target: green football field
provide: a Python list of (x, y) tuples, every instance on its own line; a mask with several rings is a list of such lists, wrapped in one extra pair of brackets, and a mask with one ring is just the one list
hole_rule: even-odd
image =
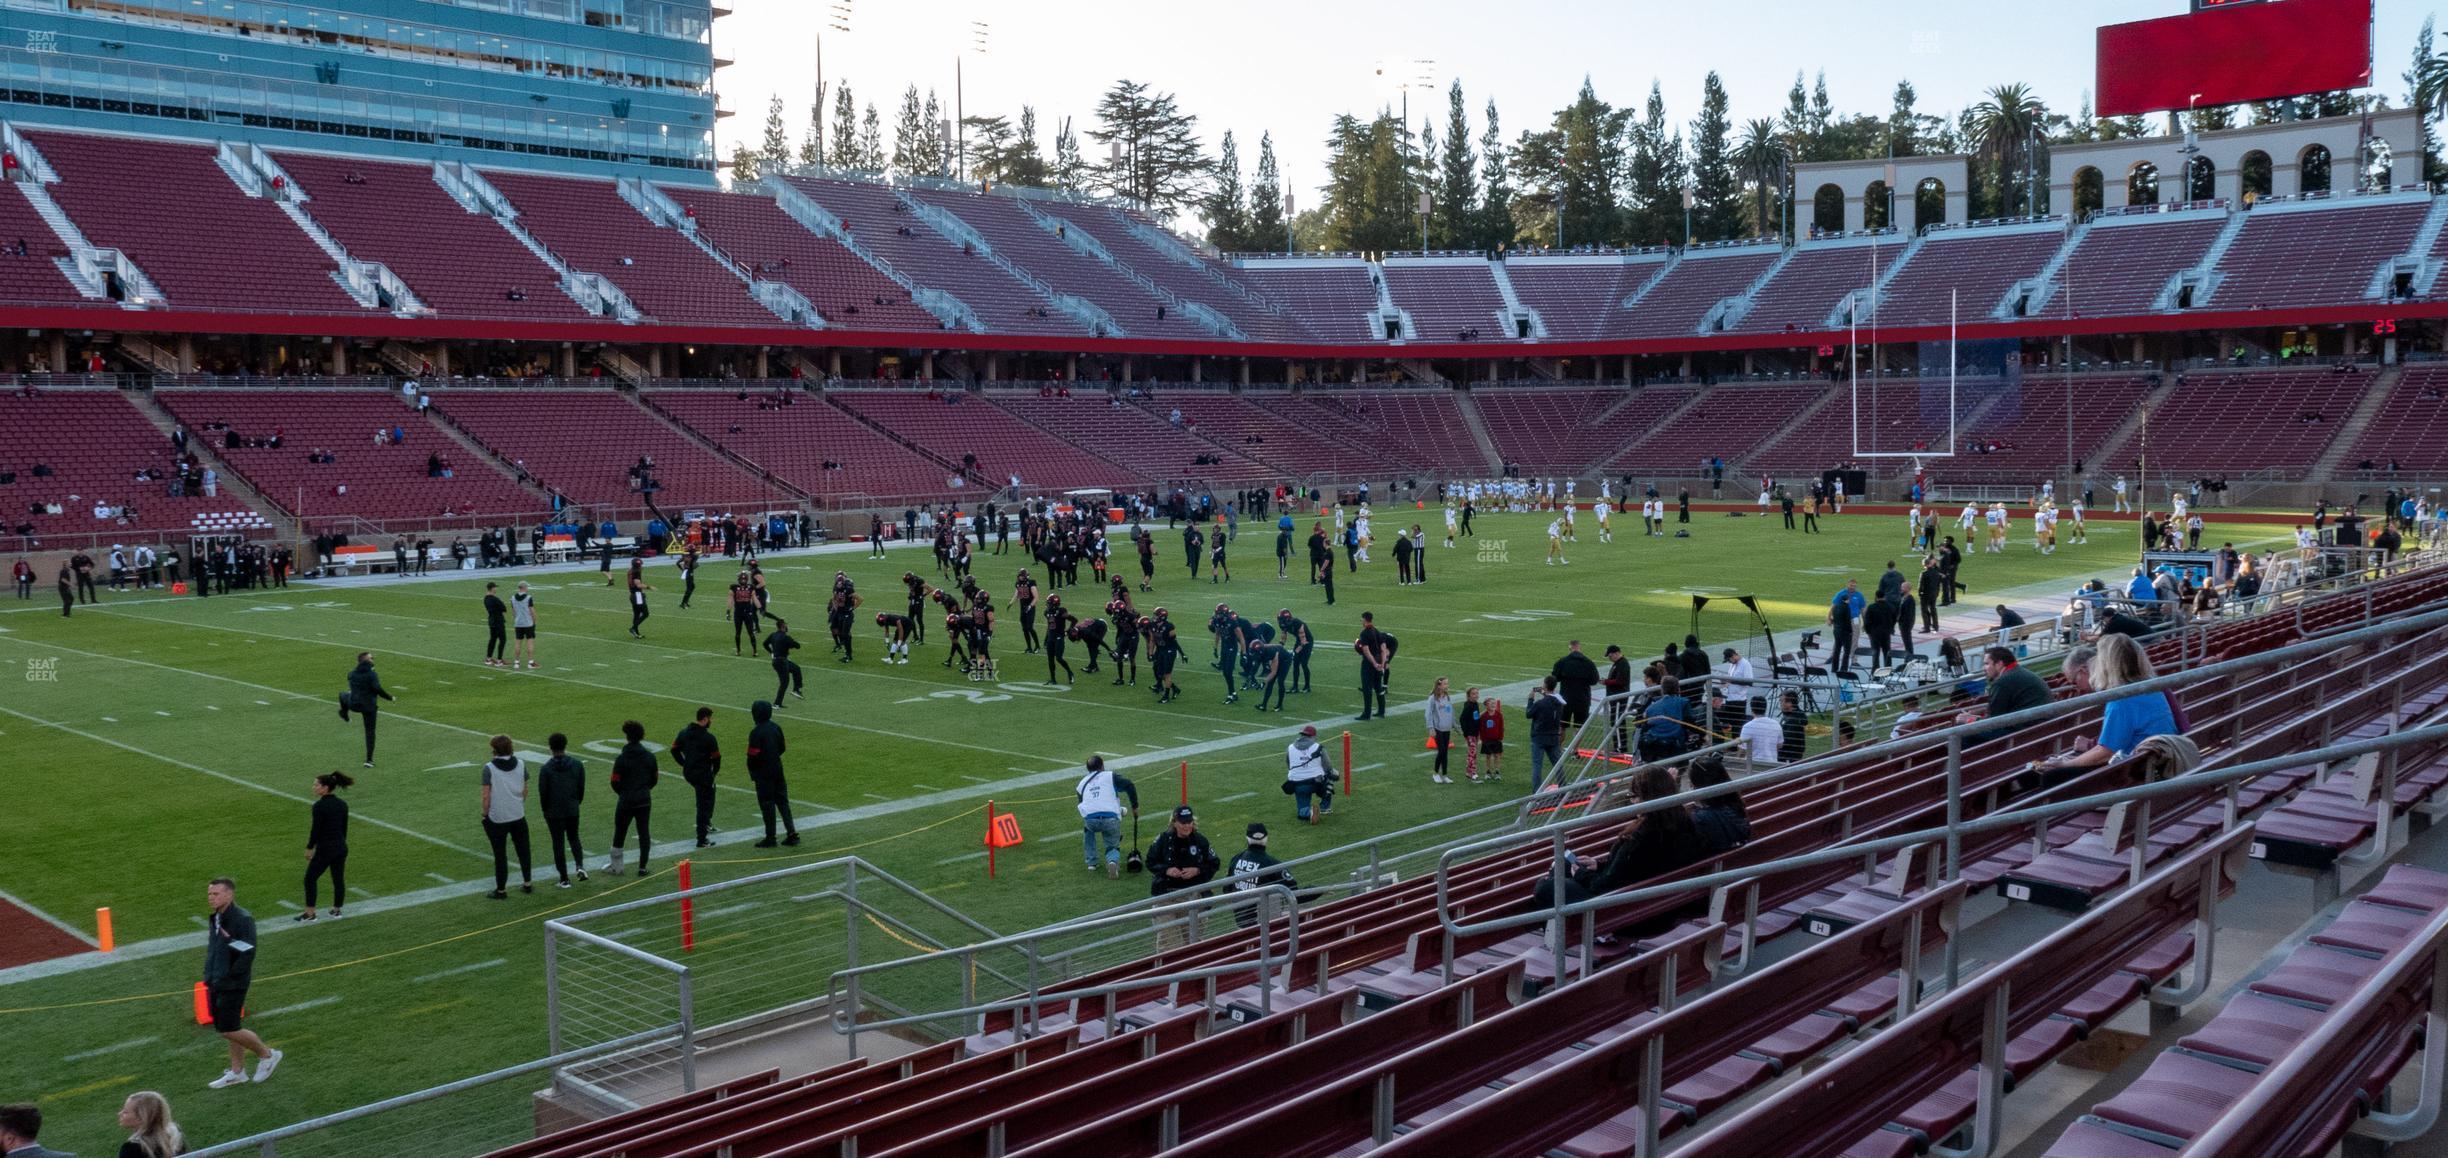
[[(115, 1148), (117, 1101), (137, 1088), (166, 1092), (194, 1141), (211, 1143), (544, 1054), (540, 923), (548, 917), (668, 890), (691, 799), (675, 775), (658, 792), (656, 875), (553, 889), (549, 851), (536, 825), (539, 890), (494, 902), (474, 772), (496, 731), (533, 753), (560, 730), (590, 767), (585, 839), (598, 868), (612, 827), (607, 772), (623, 719), (640, 719), (658, 749), (705, 703), (728, 755), (716, 820), (724, 839), (696, 859), (698, 884), (854, 851), (1003, 933), (1119, 904), (1147, 886), (1083, 871), (1067, 786), (1086, 755), (1103, 752), (1139, 782), (1150, 815), (1174, 800), (1184, 759), (1204, 829), (1226, 854), (1253, 818), (1275, 825), (1275, 854), (1292, 857), (1524, 792), (1526, 723), (1513, 716), (1514, 751), (1503, 783), (1429, 786), (1416, 707), (1433, 680), (1510, 689), (1545, 672), (1570, 637), (1646, 660), (1689, 629), (1691, 594), (1756, 595), (1787, 650), (1848, 576), (1870, 584), (1905, 541), (1901, 517), (1844, 515), (1807, 538), (1766, 519), (1695, 513), (1689, 539), (1645, 538), (1623, 517), (1608, 545), (1585, 514), (1567, 567), (1544, 565), (1546, 516), (1487, 516), (1459, 550), (1431, 546), (1428, 586), (1397, 587), (1389, 553), (1340, 579), (1335, 607), (1307, 582), (1274, 578), (1271, 533), (1245, 525), (1226, 585), (1186, 579), (1178, 537), (1158, 529), (1158, 587), (1139, 606), (1167, 605), (1184, 630), (1183, 699), (1158, 706), (1143, 662), (1138, 687), (1112, 687), (1108, 671), (1049, 689), (1041, 659), (1022, 654), (1008, 586), (1020, 555), (979, 555), (977, 572), (1005, 610), (999, 683), (975, 683), (945, 668), (940, 626), (906, 666), (885, 665), (872, 614), (901, 608), (901, 571), (935, 575), (923, 548), (870, 560), (862, 547), (781, 556), (768, 567), (774, 610), (794, 618), (809, 691), (782, 711), (803, 847), (752, 850), (756, 809), (742, 766), (748, 704), (773, 692), (769, 665), (725, 652), (724, 560), (708, 562), (693, 609), (678, 609), (677, 575), (660, 560), (644, 640), (629, 639), (623, 598), (589, 567), (491, 573), (538, 588), (541, 670), (511, 672), (483, 666), (482, 578), (356, 582), (204, 598), (119, 594), (64, 619), (50, 598), (0, 608), (0, 726), (13, 854), (0, 867), (0, 890), (18, 906), (90, 935), (97, 907), (111, 908), (119, 950), (0, 973), (0, 1100), (37, 1097), (51, 1120), (44, 1142), (91, 1155)], [(263, 927), (251, 1023), (289, 1057), (271, 1084), (211, 1092), (223, 1045), (188, 1015), (201, 955), (205, 880), (230, 874)], [(1224, 704), (1202, 624), (1219, 600), (1258, 620), (1287, 605), (1317, 633), (1316, 690), (1279, 715)], [(1967, 557), (1965, 611), (2070, 590), (2077, 576), (2120, 573), (2133, 559), (2131, 524), (2095, 524), (2091, 545)], [(336, 767), (355, 774), (347, 919), (296, 926), (311, 776)], [(1312, 721), (1330, 741), (1351, 730), (1358, 789), (1324, 825), (1295, 827), (1278, 785), (1287, 738)], [(1357, 723), (1356, 663), (1346, 648), (1365, 609), (1401, 639), (1390, 720)], [(360, 730), (334, 713), (353, 652), (371, 649), (396, 703), (384, 705), (378, 768), (359, 770)], [(852, 664), (828, 656), (820, 606), (834, 569), (847, 569), (867, 599)], [(1017, 813), (1028, 837), (989, 882), (977, 857), (987, 798)], [(1758, 636), (1732, 604), (1716, 603), (1701, 622), (1710, 649)], [(2284, 527), (2213, 523), (2208, 539), (2262, 542)], [(1068, 601), (1099, 607), (1105, 593), (1084, 585)], [(1437, 543), (1437, 511), (1416, 512)]]

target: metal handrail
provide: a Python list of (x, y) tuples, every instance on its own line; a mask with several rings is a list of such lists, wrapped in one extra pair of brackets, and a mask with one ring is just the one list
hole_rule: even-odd
[[(1260, 1011), (1271, 1014), (1276, 970), (1299, 956), (1298, 896), (1288, 887), (1277, 883), (1256, 889), (1180, 898), (1141, 913), (1116, 915), (1093, 922), (1050, 927), (970, 945), (835, 971), (828, 983), (836, 1031), (845, 1035), (896, 1026), (929, 1023), (1002, 1011), (1027, 1011), (1025, 1037), (1042, 1033), (1041, 1014), (1045, 1005), (1214, 978), (1250, 970), (1254, 962), (1238, 959), (1217, 965), (1135, 976), (1122, 981), (1088, 986), (1048, 987), (1039, 985), (1037, 967), (1047, 959), (1036, 954), (1038, 940), (1090, 926), (1140, 921), (1180, 912), (1186, 921), (1218, 909), (1230, 911), (1254, 904), (1260, 912), (1255, 927), (1265, 932), (1255, 945)], [(857, 1008), (844, 1008), (841, 997), (859, 992), (853, 980), (886, 970), (956, 961), (964, 971), (964, 989), (972, 988), (977, 954), (998, 949), (1019, 949), (1031, 962), (1026, 994), (991, 1002), (972, 1002), (963, 1006), (879, 1020), (861, 1020)], [(1285, 920), (1282, 952), (1274, 952), (1273, 924)], [(1105, 1017), (1109, 1033), (1119, 1013), (1109, 1004)]]
[(2311, 764), (2329, 764), (2364, 755), (2448, 740), (2448, 724), (2436, 724), (2270, 758), (2225, 768), (2203, 770), (2083, 797), (2006, 808), (1986, 817), (1959, 821), (1947, 826), (1871, 839), (1665, 883), (1622, 890), (1528, 914), (1458, 924), (1441, 911), (1440, 920), (1452, 935), (1473, 935), (1544, 924), (1560, 916), (1569, 918), (1627, 905), (1749, 880), (1767, 873), (1863, 859), (1960, 836), (2034, 826), (2060, 817), (2093, 811), (2119, 804), (2199, 791), (2207, 785), (2226, 785)]
[(276, 1143), (389, 1111), (417, 1105), (471, 1089), (587, 1061), (662, 1041), (675, 1031), (669, 1027), (646, 1030), (589, 1047), (556, 1054), (284, 1126), (189, 1152), (188, 1158), (225, 1158), (253, 1151), (267, 1158), (273, 1158)]
[(726, 881), (620, 903), (567, 917), (548, 920), (546, 926), (589, 937), (595, 936), (577, 928), (571, 922), (591, 920), (613, 914), (701, 898), (744, 887), (831, 869), (842, 868), (870, 874), (922, 901), (937, 912), (989, 937), (1002, 936), (990, 928), (858, 856), (845, 856), (808, 864), (783, 868)]
[[(1656, 800), (1639, 802), (1583, 817), (1584, 824), (1596, 825), (1623, 822), (1646, 813), (1823, 774), (1843, 765), (1873, 762), (1895, 756), (1924, 753), (1936, 746), (1970, 744), (1982, 733), (2009, 731), (2059, 717), (2073, 715), (2131, 696), (2174, 689), (2206, 678), (2268, 667), (2277, 662), (2304, 657), (2333, 655), (2341, 644), (2424, 632), (2448, 625), (2448, 608), (2290, 645), (2007, 714), (1947, 726), (1787, 766), (1722, 785), (1687, 790)], [(1479, 930), (1454, 924), (1449, 890), (1452, 865), (1460, 859), (1559, 839), (1551, 829), (1525, 834), (1501, 835), (1447, 849), (1440, 857), (1436, 877), (1439, 920), (1450, 935)], [(1850, 846), (1850, 856), (1861, 856), (1863, 846)], [(1758, 875), (1756, 867), (1742, 875)]]

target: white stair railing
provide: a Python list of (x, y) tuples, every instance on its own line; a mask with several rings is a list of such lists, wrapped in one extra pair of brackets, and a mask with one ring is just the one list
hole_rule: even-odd
[(787, 181), (760, 182), (760, 187), (774, 196), (777, 207), (811, 232), (836, 241), (910, 294), (912, 301), (948, 327), (975, 333), (985, 333), (986, 325), (967, 304), (947, 291), (920, 286), (852, 236), (835, 215)]

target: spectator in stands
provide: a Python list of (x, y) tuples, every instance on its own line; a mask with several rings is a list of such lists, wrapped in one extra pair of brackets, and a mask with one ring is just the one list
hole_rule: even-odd
[[(1751, 831), (1740, 795), (1730, 790), (1723, 794), (1705, 799), (1691, 806), (1691, 818), (1705, 855), (1716, 855), (1740, 846), (1750, 839)], [(1695, 790), (1730, 785), (1731, 777), (1721, 755), (1711, 753), (1698, 758), (1690, 765), (1687, 776), (1688, 788)]]
[[(1704, 845), (1688, 808), (1672, 805), (1638, 815), (1624, 827), (1601, 865), (1585, 866), (1569, 851), (1566, 857), (1566, 873), (1560, 898), (1555, 891), (1553, 875), (1541, 880), (1533, 894), (1533, 904), (1541, 908), (1573, 904), (1683, 868), (1704, 855)], [(1664, 767), (1644, 767), (1635, 774), (1636, 794), (1641, 803), (1664, 800), (1679, 791), (1673, 773)]]
[(120, 1158), (171, 1158), (186, 1151), (181, 1131), (174, 1121), (166, 1098), (158, 1092), (147, 1090), (131, 1094), (124, 1102), (117, 1115), (118, 1124), (132, 1134), (119, 1149)]
[(1739, 730), (1738, 737), (1751, 768), (1759, 769), (1779, 764), (1779, 750), (1783, 736), (1782, 722), (1768, 713), (1766, 698), (1755, 697), (1750, 700), (1750, 716)]
[[(2103, 713), (2101, 729), (2093, 747), (2076, 754), (2035, 763), (2035, 770), (2048, 771), (2099, 766), (2131, 754), (2141, 742), (2154, 736), (2181, 734), (2171, 703), (2163, 693), (2152, 691), (2110, 700)], [(2129, 636), (2102, 636), (2090, 666), (2089, 681), (2095, 691), (2105, 693), (2153, 678), (2152, 670), (2140, 647)]]
[[(1988, 690), (1987, 706), (1982, 713), (1961, 713), (1957, 718), (1957, 723), (1971, 723), (1983, 718), (1995, 719), (2048, 704), (2052, 700), (2045, 682), (2037, 675), (2021, 667), (2014, 652), (2009, 647), (1990, 647), (1984, 654), (1983, 670)], [(1978, 734), (1973, 738), (1977, 743), (2009, 734), (2023, 726), (2019, 724)]]

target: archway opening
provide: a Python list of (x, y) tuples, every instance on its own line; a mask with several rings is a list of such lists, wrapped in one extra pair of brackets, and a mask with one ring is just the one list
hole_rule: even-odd
[(2131, 205), (2155, 204), (2159, 199), (2159, 171), (2154, 162), (2142, 161), (2135, 164), (2129, 171), (2127, 182), (2127, 202)]
[(1864, 224), (1866, 228), (1875, 230), (1888, 228), (1892, 223), (1891, 195), (1887, 184), (1882, 180), (1873, 180), (1863, 191)]
[(2104, 207), (2104, 180), (2102, 172), (2096, 166), (2083, 166), (2074, 173), (2072, 197), (2075, 216), (2079, 219)]
[(2327, 193), (2332, 189), (2332, 154), (2325, 145), (2315, 144), (2305, 148), (2298, 157), (2299, 194)]
[(2273, 195), (2274, 168), (2271, 158), (2265, 151), (2252, 150), (2243, 155), (2239, 162), (2241, 193), (2249, 202)]
[(1923, 179), (1916, 187), (1914, 198), (1914, 227), (1916, 231), (1947, 222), (1947, 190), (1943, 180), (1933, 177)]
[(1836, 234), (1844, 232), (1844, 192), (1839, 186), (1829, 183), (1819, 187), (1814, 194), (1812, 222), (1812, 228), (1815, 234)]
[(2182, 199), (2188, 201), (2207, 201), (2216, 196), (2216, 165), (2207, 156), (2195, 155), (2188, 160), (2185, 167), (2185, 179)]

